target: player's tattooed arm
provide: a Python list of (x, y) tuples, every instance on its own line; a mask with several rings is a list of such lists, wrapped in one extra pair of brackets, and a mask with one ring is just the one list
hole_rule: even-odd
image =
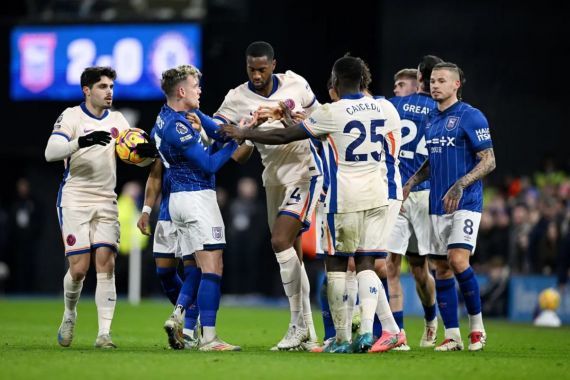
[(429, 161), (427, 158), (425, 161), (415, 174), (407, 181), (403, 188), (403, 197), (405, 201), (410, 193), (412, 188), (417, 185), (429, 178), (430, 174), (430, 166)]
[(477, 153), (479, 161), (475, 167), (468, 173), (455, 182), (447, 192), (443, 199), (444, 210), (448, 213), (452, 213), (457, 209), (462, 196), (464, 189), (485, 176), (495, 169), (496, 165), (493, 148), (488, 148)]

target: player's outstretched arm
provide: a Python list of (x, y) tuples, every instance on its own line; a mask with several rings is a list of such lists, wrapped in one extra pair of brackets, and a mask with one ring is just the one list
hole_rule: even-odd
[(60, 134), (52, 134), (48, 141), (45, 152), (45, 157), (48, 162), (63, 160), (69, 157), (79, 149), (89, 147), (95, 145), (99, 145), (106, 146), (111, 140), (111, 136), (109, 132), (103, 131), (96, 131), (89, 134), (82, 136), (75, 140), (68, 141), (68, 138)]
[(149, 222), (150, 218), (150, 211), (145, 211), (146, 205), (152, 209), (156, 202), (160, 193), (162, 184), (162, 163), (160, 159), (157, 159), (152, 165), (149, 175), (146, 182), (144, 198), (144, 204), (143, 211), (137, 223), (137, 226), (142, 234), (150, 236), (151, 235)]
[(241, 129), (231, 125), (225, 124), (221, 126), (223, 134), (237, 140), (248, 140), (268, 145), (279, 145), (310, 138), (300, 124), (295, 127), (280, 129), (275, 129), (267, 131), (261, 131), (257, 129), (246, 129), (248, 128)]
[(477, 156), (480, 160), (472, 170), (455, 182), (447, 192), (443, 199), (444, 210), (448, 213), (452, 213), (458, 208), (464, 189), (485, 176), (495, 169), (496, 165), (493, 148), (487, 148), (477, 153)]
[(198, 117), (202, 127), (205, 131), (208, 136), (213, 139), (220, 142), (227, 142), (229, 139), (221, 136), (219, 132), (219, 125), (215, 122), (213, 118), (201, 112), (201, 111), (197, 109), (193, 111)]
[(208, 151), (204, 149), (202, 145), (196, 142), (191, 143), (184, 149), (184, 156), (191, 162), (197, 165), (203, 172), (210, 174), (214, 174), (229, 160), (238, 146), (235, 141), (231, 141), (225, 144), (226, 145), (214, 154), (209, 154)]

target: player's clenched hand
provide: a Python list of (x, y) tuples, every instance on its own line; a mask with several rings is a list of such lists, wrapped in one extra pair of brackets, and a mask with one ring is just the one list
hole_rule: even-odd
[(149, 236), (151, 235), (149, 222), (150, 216), (145, 212), (146, 213), (142, 213), (137, 223), (137, 227), (138, 227), (142, 234)]
[(78, 143), (80, 148), (89, 147), (97, 144), (104, 146), (108, 144), (111, 140), (111, 136), (109, 132), (105, 131), (94, 131), (84, 136), (78, 137)]
[[(228, 124), (222, 124), (221, 123), (220, 128), (221, 135), (225, 137), (229, 137), (239, 142), (240, 141), (242, 141), (246, 138), (244, 137), (245, 133), (244, 128), (239, 128), (236, 126)], [(241, 126), (242, 122), (240, 122)]]
[(159, 156), (158, 151), (154, 143), (150, 142), (151, 143), (140, 143), (135, 146), (136, 154), (141, 157), (146, 158), (156, 158)]
[(187, 113), (186, 114), (186, 118), (191, 124), (193, 129), (199, 132), (202, 130), (202, 126), (200, 118), (194, 113), (189, 112)]
[(267, 121), (271, 121), (280, 120), (282, 117), (283, 112), (280, 106), (274, 107), (260, 106), (256, 112), (259, 120), (263, 120), (263, 122)]
[(463, 194), (463, 186), (462, 186), (456, 182), (447, 192), (443, 198), (443, 205), (444, 209), (447, 214), (451, 214), (458, 209), (459, 203)]

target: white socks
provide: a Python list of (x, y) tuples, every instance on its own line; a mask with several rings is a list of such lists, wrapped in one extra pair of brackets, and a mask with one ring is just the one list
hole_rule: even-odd
[(372, 270), (363, 270), (356, 275), (358, 288), (358, 295), (360, 300), (361, 320), (361, 324), (359, 334), (373, 333), (373, 323), (378, 301), (378, 293), (383, 291), (381, 282), (376, 273)]
[(63, 286), (64, 290), (64, 294), (65, 316), (76, 316), (76, 306), (79, 300), (83, 284), (83, 280), (78, 281), (74, 281), (71, 276), (69, 269), (64, 277)]
[(468, 315), (469, 321), (470, 330), (471, 332), (476, 331), (484, 332), (485, 330), (483, 323), (482, 315), (481, 311), (480, 313), (473, 315)]
[(297, 324), (305, 328), (305, 324), (301, 313), (302, 309), (301, 265), (294, 248), (291, 247), (283, 251), (275, 253), (277, 260), (279, 264), (281, 277), (285, 293), (289, 299), (291, 315), (291, 324)]
[(347, 305), (346, 280), (346, 272), (327, 272), (327, 293), (331, 314), (336, 331), (336, 340), (339, 342), (345, 342), (350, 340), (350, 329), (348, 328)]
[(377, 314), (382, 326), (382, 330), (392, 333), (399, 333), (400, 330), (394, 318), (387, 299), (385, 291), (383, 285), (378, 278), (379, 283), (377, 304), (376, 313)]
[(115, 278), (113, 273), (97, 273), (97, 284), (95, 294), (95, 300), (98, 313), (99, 335), (109, 334), (115, 308), (116, 300)]
[(357, 299), (358, 291), (358, 284), (356, 274), (356, 272), (352, 271), (347, 271), (346, 282), (346, 289), (348, 298), (347, 303), (347, 309), (348, 327), (350, 332), (352, 329), (352, 319), (355, 313), (355, 308)]
[(302, 305), (303, 313), (302, 318), (304, 323), (309, 330), (309, 339), (312, 341), (317, 341), (318, 339), (315, 329), (313, 320), (312, 316), (310, 296), (310, 283), (303, 263), (301, 263), (301, 276), (302, 298)]

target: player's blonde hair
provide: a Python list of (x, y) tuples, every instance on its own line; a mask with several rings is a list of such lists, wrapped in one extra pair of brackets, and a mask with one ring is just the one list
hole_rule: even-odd
[(174, 90), (179, 83), (187, 79), (188, 77), (193, 76), (197, 80), (201, 79), (202, 74), (199, 69), (192, 65), (188, 64), (184, 64), (167, 70), (162, 73), (161, 84), (161, 88), (166, 96), (171, 96)]
[(394, 81), (396, 81), (400, 79), (407, 79), (416, 80), (417, 78), (417, 74), (418, 70), (413, 68), (406, 68), (399, 70), (394, 76)]

